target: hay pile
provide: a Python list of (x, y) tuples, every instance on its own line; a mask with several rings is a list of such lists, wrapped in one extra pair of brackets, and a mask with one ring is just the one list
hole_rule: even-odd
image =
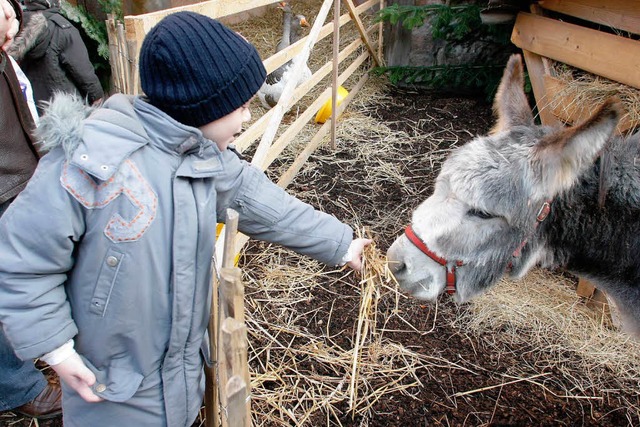
[[(640, 90), (569, 66), (565, 64), (551, 61), (552, 75), (562, 83), (562, 88), (554, 94), (554, 98), (549, 100), (551, 108), (564, 108), (568, 110), (576, 110), (586, 115), (596, 106), (602, 105), (608, 98), (617, 97), (625, 110), (620, 122), (627, 123), (628, 132), (635, 132), (640, 126)], [(564, 105), (562, 100), (571, 99), (571, 104)]]
[[(640, 359), (640, 342), (616, 330), (608, 317), (589, 307), (575, 293), (575, 281), (568, 277), (543, 270), (535, 270), (519, 283), (504, 279), (487, 293), (474, 300), (455, 322), (460, 326), (482, 337), (483, 341), (496, 351), (507, 351), (511, 347), (529, 346), (537, 355), (535, 366), (520, 366), (510, 375), (519, 376), (533, 372), (554, 372), (553, 376), (544, 380), (556, 390), (563, 390), (563, 397), (599, 400), (622, 391), (631, 395), (633, 400), (623, 396), (630, 414), (640, 415)], [(617, 384), (618, 389), (612, 389), (611, 384)], [(556, 396), (561, 394), (546, 389)]]
[[(252, 379), (254, 424), (267, 426), (288, 425), (328, 425), (348, 414), (366, 416), (374, 404), (384, 395), (400, 393), (412, 394), (421, 384), (415, 371), (428, 368), (434, 361), (389, 340), (377, 329), (378, 320), (377, 303), (384, 294), (396, 293), (385, 278), (383, 257), (374, 247), (368, 248), (363, 275), (355, 281), (352, 274), (345, 271), (327, 273), (315, 262), (298, 259), (298, 266), (290, 266), (290, 256), (275, 248), (269, 248), (250, 261), (251, 277), (246, 284), (249, 318), (251, 365), (256, 368)], [(356, 325), (356, 334), (344, 344), (344, 331), (335, 331), (331, 313), (319, 313), (312, 302), (319, 288), (327, 286), (327, 274), (359, 285), (352, 290), (360, 308), (350, 320)], [(309, 309), (304, 312), (291, 308), (302, 303), (308, 303)]]

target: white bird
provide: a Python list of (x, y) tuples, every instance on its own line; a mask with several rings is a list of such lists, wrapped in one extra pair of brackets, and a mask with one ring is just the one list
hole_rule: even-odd
[[(312, 74), (307, 64), (305, 64), (301, 73), (296, 76), (293, 72), (293, 58), (268, 75), (265, 82), (260, 89), (257, 94), (262, 105), (266, 108), (271, 108), (276, 105), (288, 81), (292, 79), (296, 79), (295, 87), (298, 86), (310, 78)], [(276, 53), (281, 51), (298, 41), (303, 37), (303, 27), (310, 27), (304, 15), (293, 15), (292, 9), (285, 1), (278, 5), (283, 11), (283, 35), (276, 47)]]

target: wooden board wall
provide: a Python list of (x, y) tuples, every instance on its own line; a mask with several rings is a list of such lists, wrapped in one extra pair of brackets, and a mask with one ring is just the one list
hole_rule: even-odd
[[(554, 77), (550, 59), (640, 90), (640, 41), (630, 35), (640, 33), (640, 3), (636, 0), (574, 0), (570, 1), (558, 0), (544, 0), (532, 6), (531, 13), (519, 13), (512, 34), (512, 42), (522, 49), (542, 122), (546, 124), (565, 123), (574, 123), (587, 117), (598, 105), (576, 105), (573, 99), (558, 99), (562, 94), (561, 88), (562, 82)], [(591, 22), (598, 25), (589, 27), (567, 22), (563, 19), (563, 15)], [(630, 128), (633, 124), (625, 119), (617, 129), (622, 132)], [(603, 29), (614, 29), (611, 31), (599, 31), (598, 26)]]

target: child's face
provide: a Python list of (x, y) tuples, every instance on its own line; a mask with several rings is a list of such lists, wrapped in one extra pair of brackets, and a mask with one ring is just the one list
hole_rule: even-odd
[(251, 100), (231, 113), (201, 127), (199, 129), (205, 137), (215, 142), (219, 149), (222, 151), (226, 150), (228, 146), (242, 132), (242, 124), (251, 119), (251, 113), (249, 107)]

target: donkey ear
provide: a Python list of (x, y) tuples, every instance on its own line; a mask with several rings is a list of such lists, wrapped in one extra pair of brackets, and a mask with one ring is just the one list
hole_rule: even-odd
[(613, 134), (621, 115), (621, 107), (618, 99), (609, 99), (587, 120), (578, 125), (559, 129), (541, 139), (533, 149), (532, 164), (536, 176), (540, 177), (539, 197), (552, 197), (561, 191), (570, 188), (577, 180), (593, 163)]
[(515, 54), (510, 57), (504, 72), (494, 101), (493, 108), (494, 114), (497, 118), (497, 122), (491, 130), (491, 134), (497, 133), (516, 125), (534, 125), (533, 115), (524, 90), (524, 78), (522, 58), (520, 54)]

